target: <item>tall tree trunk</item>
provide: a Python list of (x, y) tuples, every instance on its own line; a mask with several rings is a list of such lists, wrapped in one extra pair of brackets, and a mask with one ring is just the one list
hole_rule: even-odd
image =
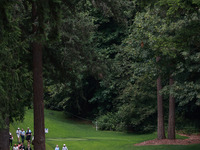
[[(161, 95), (159, 94), (161, 93), (159, 93), (162, 88), (161, 80), (161, 76), (159, 75), (157, 79), (157, 139), (163, 139), (167, 138), (165, 136), (164, 119), (163, 106), (163, 100)], [(156, 60), (157, 63), (160, 59), (160, 57), (157, 57)]]
[(4, 129), (0, 129), (0, 150), (9, 150), (10, 149), (9, 146), (9, 118), (8, 118), (4, 121), (6, 121), (6, 128)]
[[(169, 99), (169, 111), (168, 126), (168, 139), (175, 139), (175, 101), (174, 97), (170, 94)], [(170, 87), (172, 86), (174, 82), (172, 77), (170, 75), (169, 83)]]
[[(42, 67), (42, 44), (39, 42), (34, 41), (32, 45), (33, 57), (33, 84), (34, 100), (33, 98), (34, 104), (34, 149), (37, 150), (45, 150), (45, 135), (44, 128), (45, 130), (44, 121), (44, 110), (43, 91), (43, 86)], [(32, 7), (32, 14), (33, 20), (34, 22), (37, 16), (37, 9), (35, 3), (36, 2), (33, 2)], [(33, 22), (33, 32), (37, 37), (37, 27)]]

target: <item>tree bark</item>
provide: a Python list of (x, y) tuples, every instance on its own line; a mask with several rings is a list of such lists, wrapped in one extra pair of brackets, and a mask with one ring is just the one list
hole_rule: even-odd
[[(170, 94), (169, 99), (169, 111), (168, 126), (168, 139), (175, 139), (175, 101), (174, 97)], [(174, 82), (172, 77), (170, 77), (169, 82), (170, 87), (172, 86)]]
[[(161, 76), (159, 75), (157, 79), (157, 139), (163, 139), (167, 138), (165, 136), (164, 119), (163, 106), (163, 100), (161, 95), (159, 94), (161, 93), (159, 93), (162, 88), (161, 80)], [(160, 59), (160, 57), (157, 57), (156, 60), (157, 63)]]
[[(43, 49), (42, 43), (34, 41), (32, 45), (33, 57), (33, 91), (34, 99), (33, 97), (34, 109), (34, 149), (37, 150), (45, 150), (45, 133), (44, 128), (45, 130), (44, 121), (44, 110), (43, 91), (43, 86), (42, 67), (42, 47)], [(32, 4), (32, 12), (33, 22), (34, 22), (37, 17), (37, 9), (34, 1)], [(37, 26), (33, 23), (33, 32), (37, 37)]]
[(6, 126), (8, 126), (4, 129), (0, 129), (0, 150), (9, 150), (10, 149), (9, 146), (9, 118), (7, 118), (6, 121)]

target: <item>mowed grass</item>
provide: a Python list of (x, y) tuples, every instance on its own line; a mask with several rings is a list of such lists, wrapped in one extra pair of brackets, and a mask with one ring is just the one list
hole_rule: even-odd
[[(122, 132), (104, 131), (96, 131), (95, 127), (91, 124), (88, 124), (70, 120), (66, 118), (66, 117), (62, 112), (49, 110), (45, 110), (45, 128), (48, 128), (49, 133), (46, 134), (46, 150), (54, 150), (56, 145), (58, 144), (61, 150), (62, 144), (66, 144), (69, 150), (127, 150), (183, 150), (200, 150), (200, 144), (183, 146), (179, 145), (170, 145), (148, 146), (134, 146), (134, 144), (142, 142), (147, 140), (156, 139), (156, 133), (150, 134), (143, 134), (143, 135), (123, 133)], [(16, 144), (17, 138), (15, 133), (18, 127), (26, 129), (29, 127), (33, 132), (33, 110), (27, 110), (25, 116), (24, 122), (15, 122), (10, 125), (10, 131), (14, 137), (14, 142)], [(176, 136), (179, 138), (186, 138), (184, 137)], [(24, 145), (27, 145), (26, 141)]]

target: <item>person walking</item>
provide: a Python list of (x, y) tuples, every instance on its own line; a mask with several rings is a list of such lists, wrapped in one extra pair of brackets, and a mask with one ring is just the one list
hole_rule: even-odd
[(64, 143), (62, 150), (68, 150), (68, 149)]
[(11, 148), (12, 147), (13, 137), (11, 133), (10, 132), (9, 140)]
[(31, 131), (28, 126), (26, 133), (26, 139), (28, 144), (30, 144), (31, 140), (30, 142), (32, 133)]
[(22, 127), (21, 134), (20, 133), (21, 137), (22, 143), (24, 143), (25, 133), (25, 131), (23, 129)]
[(57, 146), (56, 144), (55, 150), (59, 150), (58, 144)]
[(19, 127), (16, 131), (17, 137), (17, 141), (19, 144), (20, 140), (20, 137), (21, 131)]

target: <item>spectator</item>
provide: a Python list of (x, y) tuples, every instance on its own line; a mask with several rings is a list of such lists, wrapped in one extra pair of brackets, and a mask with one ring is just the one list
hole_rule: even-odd
[(68, 150), (68, 149), (64, 143), (62, 150)]
[(57, 146), (56, 144), (55, 150), (59, 150), (58, 144)]
[(10, 134), (9, 138), (10, 144), (11, 148), (12, 146), (13, 137), (11, 133)]
[(27, 146), (26, 150), (32, 150), (29, 144), (28, 147)]
[(25, 133), (25, 132), (22, 127), (21, 133), (21, 137), (22, 143), (24, 143)]
[(25, 147), (22, 142), (19, 148), (19, 150), (25, 150)]
[(30, 143), (32, 133), (30, 129), (29, 130), (29, 126), (26, 132), (26, 139), (28, 143), (29, 145)]
[(14, 144), (13, 150), (18, 150), (18, 148), (16, 144)]
[(17, 145), (18, 149), (19, 150), (20, 150), (21, 143), (19, 141), (18, 147)]
[(17, 137), (18, 142), (17, 140), (18, 144), (20, 141), (20, 137), (21, 131), (19, 127), (16, 131)]

